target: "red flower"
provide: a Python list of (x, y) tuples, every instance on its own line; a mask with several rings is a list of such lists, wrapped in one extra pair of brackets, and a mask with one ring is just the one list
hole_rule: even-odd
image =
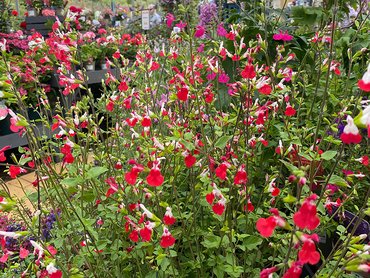
[(9, 168), (9, 172), (7, 173), (11, 176), (10, 177), (14, 179), (15, 178), (20, 174), (22, 173), (26, 173), (28, 172), (24, 169), (18, 166), (11, 165)]
[(112, 112), (114, 108), (114, 103), (111, 99), (108, 104), (106, 106), (106, 110)]
[(133, 185), (135, 185), (138, 175), (138, 172), (134, 171), (131, 170), (131, 171), (125, 174), (125, 180), (128, 184)]
[(172, 212), (170, 207), (167, 207), (166, 210), (166, 212), (163, 219), (163, 223), (166, 225), (172, 225), (176, 222), (176, 218), (174, 217), (173, 216)]
[(304, 229), (306, 228), (310, 230), (314, 230), (320, 223), (320, 219), (317, 215), (317, 210), (314, 201), (317, 197), (314, 193), (313, 195), (307, 198), (302, 205), (299, 210), (299, 211), (294, 214), (293, 218), (295, 225), (299, 227), (300, 229)]
[(196, 159), (193, 155), (189, 154), (184, 158), (184, 159), (186, 167), (189, 168), (190, 168), (196, 163)]
[(211, 206), (215, 198), (215, 196), (213, 192), (212, 192), (206, 195), (206, 200)]
[(23, 20), (20, 24), (20, 28), (25, 29), (27, 28), (27, 23), (24, 21)]
[(268, 278), (271, 276), (269, 275), (277, 271), (279, 269), (276, 267), (270, 267), (272, 268), (267, 268), (262, 270), (260, 273), (260, 278)]
[(138, 242), (139, 240), (139, 233), (136, 229), (132, 231), (129, 235), (129, 239), (134, 242)]
[(228, 167), (226, 163), (222, 163), (216, 168), (215, 173), (218, 178), (222, 180), (225, 180), (227, 175), (227, 169)]
[(152, 62), (152, 64), (150, 70), (153, 71), (158, 70), (160, 68), (160, 64), (156, 62)]
[(309, 239), (304, 242), (304, 243), (301, 250), (299, 251), (298, 256), (300, 262), (304, 264), (304, 263), (308, 263), (313, 265), (317, 264), (320, 260), (320, 254), (317, 250), (316, 252), (316, 246), (314, 242), (311, 240)]
[(14, 16), (18, 16), (18, 12), (16, 10), (12, 10), (11, 14)]
[(272, 91), (272, 89), (270, 85), (266, 84), (264, 85), (258, 89), (259, 92), (264, 95), (270, 95)]
[(106, 195), (106, 197), (108, 197), (113, 194), (117, 192), (118, 190), (118, 185), (114, 178), (115, 177), (110, 177), (105, 180), (105, 182), (111, 187), (107, 190)]
[(150, 127), (151, 125), (151, 121), (150, 117), (146, 116), (145, 116), (141, 122), (141, 125), (144, 127)]
[(273, 233), (277, 225), (277, 222), (274, 216), (271, 216), (267, 218), (262, 218), (258, 219), (256, 224), (256, 228), (261, 235), (261, 236), (266, 237), (270, 237)]
[(151, 240), (154, 224), (148, 221), (145, 226), (144, 228), (140, 229), (140, 235), (142, 239), (143, 242), (146, 242)]
[(54, 246), (50, 245), (47, 247), (47, 248), (51, 255), (54, 256), (57, 254), (57, 251)]
[(164, 181), (164, 177), (162, 175), (160, 171), (157, 167), (158, 166), (154, 166), (150, 171), (149, 175), (147, 176), (146, 180), (148, 184), (149, 185), (155, 187), (160, 186), (162, 185)]
[(62, 278), (62, 272), (61, 270), (57, 270), (57, 271), (50, 274), (49, 273), (49, 278)]
[(125, 81), (121, 81), (118, 87), (118, 90), (122, 92), (123, 91), (127, 91), (129, 88), (126, 82)]
[(4, 152), (10, 149), (11, 148), (8, 144), (8, 146), (6, 146), (1, 149), (0, 150), (0, 162), (2, 162), (6, 161), (6, 158)]
[(120, 50), (116, 50), (116, 51), (112, 56), (113, 58), (118, 59), (122, 56), (121, 55), (119, 51)]
[(293, 262), (291, 266), (283, 276), (283, 278), (300, 278), (302, 271), (302, 265), (298, 262)]
[(168, 230), (169, 229), (164, 228), (164, 232), (163, 233), (160, 241), (160, 245), (162, 248), (166, 248), (170, 247), (174, 245), (176, 240), (175, 239)]
[(256, 73), (254, 68), (252, 64), (247, 64), (244, 69), (241, 73), (241, 77), (247, 79), (254, 79), (252, 78), (256, 77)]
[(346, 144), (357, 144), (361, 142), (362, 138), (362, 137), (357, 127), (354, 123), (354, 121), (352, 117), (348, 115), (347, 118), (347, 124), (344, 128), (343, 132), (340, 137), (343, 143)]
[(285, 115), (291, 117), (289, 116), (294, 116), (296, 114), (296, 110), (289, 104), (288, 104), (285, 111)]
[(216, 204), (215, 203), (212, 207), (213, 212), (218, 215), (222, 215), (225, 209), (225, 199), (223, 199), (219, 200)]
[(188, 92), (189, 92), (187, 88), (183, 87), (184, 88), (180, 88), (177, 93), (177, 98), (182, 101), (186, 101), (188, 98)]
[(248, 180), (246, 171), (245, 170), (245, 165), (242, 165), (239, 169), (234, 178), (234, 184), (237, 185), (245, 184)]

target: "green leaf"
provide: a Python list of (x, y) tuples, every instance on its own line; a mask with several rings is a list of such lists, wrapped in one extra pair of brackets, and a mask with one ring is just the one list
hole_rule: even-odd
[(298, 171), (300, 170), (295, 166), (288, 162), (283, 160), (280, 160), (288, 169), (291, 173)]
[(61, 184), (69, 187), (73, 187), (83, 183), (83, 181), (82, 177), (76, 177), (74, 178), (66, 178), (61, 181)]
[(330, 184), (334, 184), (338, 186), (345, 187), (350, 187), (348, 183), (341, 177), (336, 175), (332, 175), (328, 182)]
[(109, 170), (105, 167), (91, 167), (93, 168), (89, 169), (86, 175), (87, 180), (88, 179), (92, 179), (96, 178), (102, 174), (108, 171)]
[(204, 247), (212, 249), (213, 248), (218, 248), (220, 246), (221, 238), (219, 236), (213, 235), (207, 235), (206, 237), (205, 235), (205, 240), (201, 243)]
[(224, 149), (227, 143), (233, 136), (221, 136), (223, 137), (219, 138), (215, 144), (216, 149), (217, 148)]
[(297, 199), (293, 196), (289, 194), (287, 194), (289, 195), (283, 198), (284, 203), (292, 203), (296, 202)]
[(325, 152), (321, 154), (321, 158), (325, 160), (330, 160), (334, 158), (337, 154), (337, 151), (325, 151)]
[(255, 236), (252, 235), (244, 239), (243, 244), (248, 250), (252, 250), (257, 248), (257, 246), (258, 246), (263, 242), (262, 238)]

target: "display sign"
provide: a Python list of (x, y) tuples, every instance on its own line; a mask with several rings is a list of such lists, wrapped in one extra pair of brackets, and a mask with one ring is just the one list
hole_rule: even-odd
[(150, 28), (150, 14), (149, 10), (142, 10), (142, 29), (145, 30), (149, 30)]

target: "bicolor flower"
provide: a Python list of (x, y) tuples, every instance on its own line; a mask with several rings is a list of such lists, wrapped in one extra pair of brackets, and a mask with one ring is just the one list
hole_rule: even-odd
[(348, 115), (347, 118), (347, 124), (344, 128), (343, 132), (340, 137), (343, 143), (348, 144), (357, 144), (361, 142), (362, 138), (362, 137), (357, 127), (354, 123), (354, 121), (352, 117)]
[(370, 92), (370, 65), (369, 63), (367, 70), (364, 74), (362, 78), (358, 82), (358, 87), (362, 90), (366, 92)]
[(174, 245), (176, 240), (168, 230), (168, 229), (164, 227), (164, 231), (161, 238), (160, 243), (160, 245), (162, 248), (166, 248), (170, 247)]
[(166, 212), (163, 218), (163, 222), (164, 224), (170, 226), (168, 225), (172, 225), (176, 222), (176, 218), (173, 216), (172, 211), (170, 207), (167, 207), (166, 210)]
[(354, 123), (357, 124), (355, 125), (361, 128), (366, 128), (367, 130), (368, 138), (370, 138), (370, 105), (368, 105), (364, 110), (359, 113), (354, 119)]

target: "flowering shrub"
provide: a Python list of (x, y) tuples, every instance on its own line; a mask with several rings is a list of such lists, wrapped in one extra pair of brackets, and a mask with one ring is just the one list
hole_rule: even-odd
[[(135, 36), (136, 57), (131, 64), (118, 49), (113, 55), (112, 62), (120, 72), (118, 79), (110, 73), (102, 84), (103, 95), (94, 100), (84, 71), (72, 69), (79, 59), (76, 48), (80, 34), (56, 25), (50, 40), (38, 42), (28, 56), (44, 51), (58, 59), (62, 101), (73, 97), (72, 106), (56, 104), (52, 118), (44, 112), (43, 123), (54, 132), (53, 139), (41, 144), (24, 114), (16, 116), (14, 125), (29, 137), (30, 147), (16, 165), (9, 166), (9, 176), (16, 178), (28, 169), (27, 163), (31, 161), (36, 171), (35, 192), (28, 197), (36, 203), (37, 209), (27, 225), (33, 247), (32, 270), (53, 277), (86, 277), (174, 276), (259, 277), (300, 277), (304, 267), (315, 267), (316, 275), (322, 277), (339, 277), (348, 272), (369, 272), (368, 255), (368, 234), (355, 234), (369, 210), (368, 153), (370, 117), (366, 90), (368, 58), (363, 50), (349, 55), (349, 68), (344, 68), (335, 49), (337, 29), (325, 30), (305, 39), (307, 52), (301, 57), (298, 38), (278, 28), (265, 39), (259, 34), (253, 39), (245, 39), (241, 25), (218, 25), (214, 37), (203, 39), (205, 28), (201, 25), (189, 26), (172, 15), (167, 17), (167, 27), (177, 26), (181, 31), (173, 34), (157, 53), (140, 36)], [(318, 243), (330, 237), (336, 238), (330, 254), (323, 254)], [(352, 227), (338, 225), (339, 218), (346, 218), (345, 207), (353, 211)], [(4, 192), (1, 203), (9, 209), (20, 207)], [(112, 34), (112, 39), (120, 44), (134, 39)], [(49, 103), (43, 102), (40, 110), (50, 110)], [(51, 162), (57, 158), (61, 161), (59, 169)], [(21, 107), (22, 103), (19, 93), (14, 91)], [(87, 93), (76, 99), (81, 89)], [(42, 216), (56, 211), (51, 218)], [(15, 232), (7, 236), (18, 237), (19, 233)], [(21, 271), (32, 272), (21, 265)], [(9, 73), (10, 84), (15, 77)], [(26, 219), (25, 215), (20, 208), (19, 213)]]

